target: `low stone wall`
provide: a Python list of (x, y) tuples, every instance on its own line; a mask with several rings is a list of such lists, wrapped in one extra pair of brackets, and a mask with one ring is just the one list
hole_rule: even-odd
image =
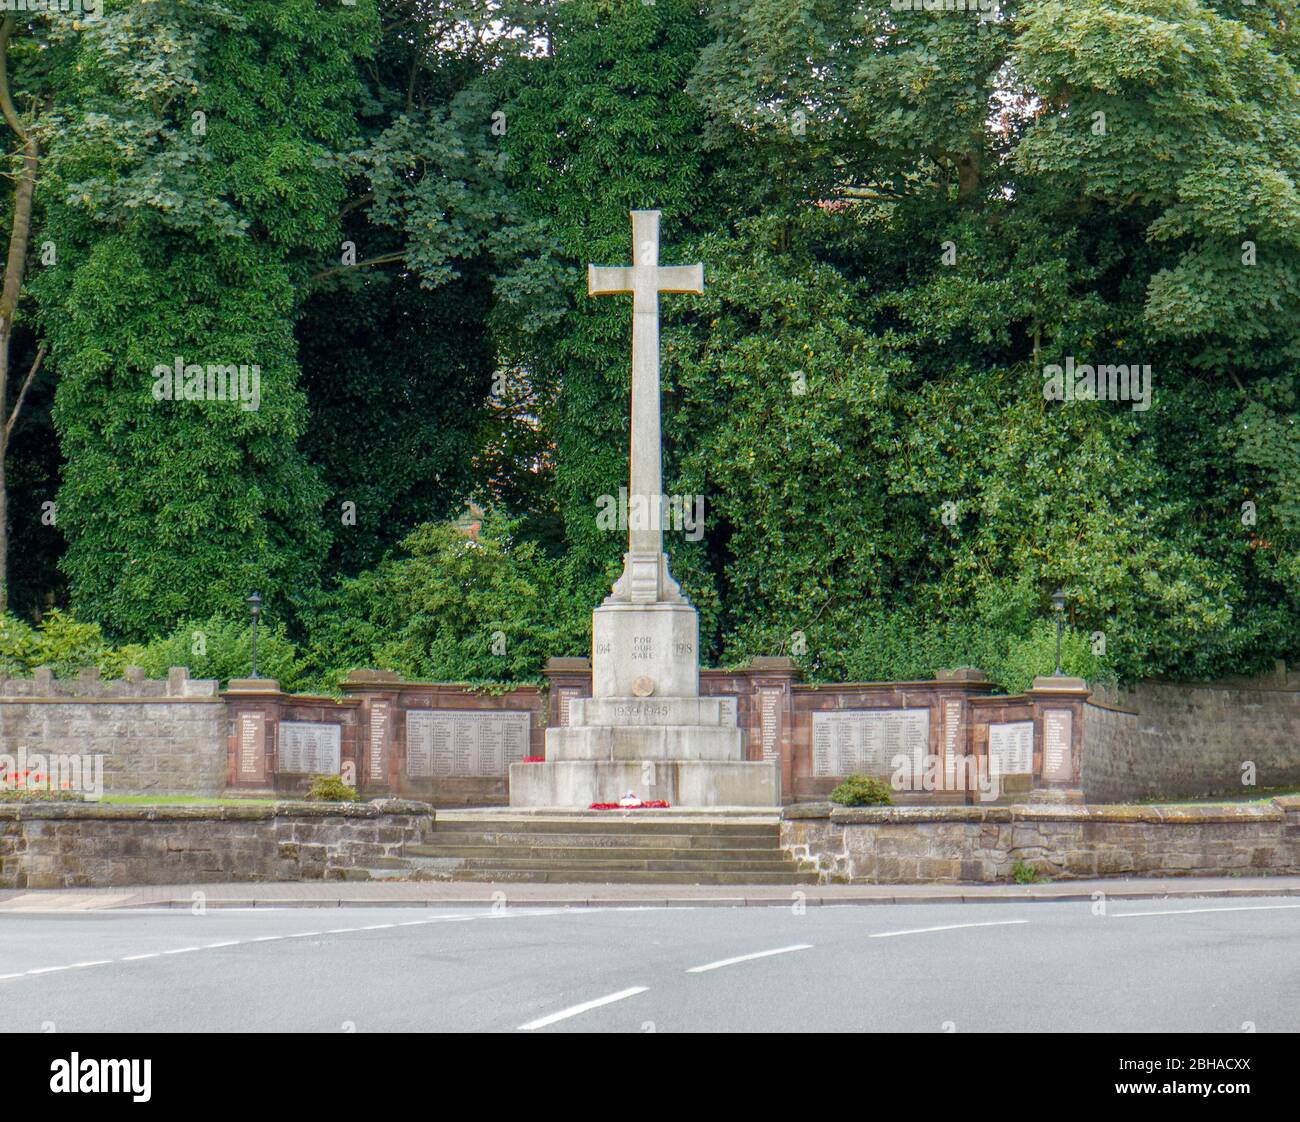
[(0, 888), (104, 887), (211, 882), (325, 879), (369, 879), (369, 869), (401, 867), (402, 846), (430, 842), (435, 812), (426, 804), (401, 800), (380, 800), (359, 804), (283, 803), (262, 805), (141, 807), (82, 803), (0, 803)]
[[(1300, 787), (1300, 673), (1293, 671), (1247, 679), (1236, 679), (1210, 684), (1169, 683), (1148, 680), (1117, 691), (1097, 691), (1086, 711), (1082, 782), (1085, 797), (1091, 802), (1198, 796), (1243, 791), (1243, 775), (1252, 772), (1255, 787)], [(1103, 712), (1096, 702), (1131, 712), (1128, 720)]]
[(1010, 882), (1019, 862), (1052, 879), (1134, 876), (1277, 875), (1300, 873), (1300, 797), (1284, 797), (1265, 804), (1185, 807), (1103, 806), (880, 807), (844, 808), (822, 803), (787, 807), (781, 826), (781, 846), (798, 859), (815, 866), (823, 883)]
[(146, 679), (141, 671), (131, 668), (121, 680), (100, 680), (96, 672), (87, 671), (75, 679), (56, 679), (48, 669), (38, 669), (31, 678), (0, 679), (0, 755), (29, 760), (33, 757), (103, 757), (103, 792), (111, 794), (221, 794), (226, 778), (226, 711), (215, 680), (192, 680), (184, 668), (173, 668), (167, 679)]

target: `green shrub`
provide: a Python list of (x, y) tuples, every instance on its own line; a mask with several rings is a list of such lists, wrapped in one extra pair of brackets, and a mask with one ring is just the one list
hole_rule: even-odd
[(590, 602), (574, 595), (563, 568), (534, 543), (519, 539), (515, 522), (484, 516), (477, 538), (470, 538), (454, 524), (430, 524), (420, 527), (403, 542), (403, 555), (345, 582), (336, 592), (321, 597), (309, 608), (307, 623), (311, 638), (307, 659), (312, 681), (326, 690), (347, 670), (362, 667), (394, 670), (410, 679), (481, 683), (539, 682), (546, 659), (556, 654), (581, 652), (589, 647)]
[[(218, 679), (224, 688), (231, 678), (245, 678), (250, 673), (252, 650), (251, 623), (247, 618), (229, 619), (217, 616), (205, 621), (188, 621), (178, 626), (170, 635), (130, 650), (136, 662), (152, 678), (165, 677), (170, 666), (186, 666), (193, 678)], [(302, 676), (297, 649), (285, 633), (283, 625), (265, 620), (259, 622), (257, 654), (259, 675), (275, 679), (287, 693), (299, 688)]]
[(346, 785), (338, 775), (318, 775), (312, 777), (306, 798), (313, 801), (356, 802), (358, 798), (358, 793), (356, 788)]
[(845, 806), (859, 806), (890, 805), (892, 801), (890, 789), (887, 783), (878, 779), (862, 775), (853, 775), (848, 777), (830, 793), (830, 801)]
[(1013, 864), (1012, 873), (1012, 879), (1018, 884), (1030, 884), (1037, 883), (1040, 879), (1038, 871), (1030, 863), (1018, 860)]

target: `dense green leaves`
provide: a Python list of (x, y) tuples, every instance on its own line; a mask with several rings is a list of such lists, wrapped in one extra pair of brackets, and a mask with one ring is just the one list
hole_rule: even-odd
[[(353, 664), (473, 681), (535, 679), (546, 655), (583, 652), (589, 611), (617, 571), (624, 538), (597, 522), (598, 500), (626, 483), (630, 300), (585, 294), (584, 266), (629, 260), (629, 208), (661, 208), (663, 261), (706, 263), (705, 295), (663, 298), (665, 490), (705, 500), (704, 537), (667, 536), (674, 571), (700, 611), (704, 651), (715, 662), (785, 651), (816, 678), (921, 677), (947, 664), (979, 664), (1010, 689), (1053, 667), (1050, 590), (1067, 588), (1066, 669), (1091, 675), (1214, 677), (1300, 657), (1300, 33), (1284, 0), (1017, 0), (995, 16), (816, 0), (560, 0), (382, 0), (374, 4), (122, 2), (90, 33), (52, 24), (41, 51), (21, 57), (20, 88), (53, 91), (39, 220), (59, 259), (37, 270), (21, 349), (48, 342), (62, 470), (58, 525), (73, 607), (116, 639), (163, 639), (179, 621), (231, 616), (255, 582), (272, 598), (296, 641), (295, 682), (327, 685)], [(149, 371), (175, 357), (260, 364), (263, 402), (255, 412), (216, 402), (155, 403)], [(1043, 393), (1048, 369), (1066, 364), (1150, 367), (1151, 400), (1051, 401)], [(39, 408), (15, 447), (12, 478), (45, 487), (52, 468), (35, 455)], [(501, 510), (474, 541), (448, 523), (470, 498)], [(26, 604), (42, 585), (23, 572)]]

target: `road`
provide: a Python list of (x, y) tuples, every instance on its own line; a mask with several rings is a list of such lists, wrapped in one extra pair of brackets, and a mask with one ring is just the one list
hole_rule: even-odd
[(548, 1032), (981, 1031), (1230, 1032), (1300, 1031), (1300, 902), (1292, 896), (1242, 900), (1111, 901), (1101, 916), (1086, 902), (732, 908), (363, 908), (209, 909), (201, 916), (174, 909), (0, 914), (0, 1030), (4, 1032), (271, 1031), (279, 1032), (498, 1031)]

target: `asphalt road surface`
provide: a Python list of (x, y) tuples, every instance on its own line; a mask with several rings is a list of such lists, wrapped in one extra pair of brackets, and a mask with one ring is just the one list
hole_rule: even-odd
[(410, 1031), (620, 1032), (917, 1031), (1295, 1032), (1300, 1029), (1300, 902), (1292, 896), (1228, 900), (1110, 901), (1103, 916), (1088, 902), (794, 907), (428, 909), (378, 908), (151, 910), (0, 914), (0, 1032), (193, 1031), (349, 1032)]

